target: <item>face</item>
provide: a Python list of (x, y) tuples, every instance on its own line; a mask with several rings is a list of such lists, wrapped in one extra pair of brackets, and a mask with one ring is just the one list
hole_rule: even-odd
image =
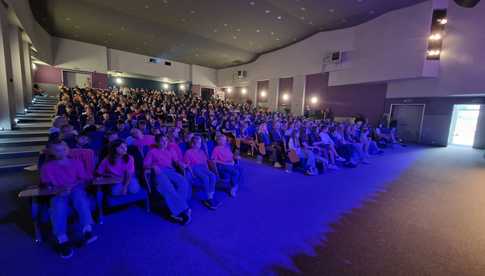
[(165, 137), (161, 137), (160, 142), (160, 147), (163, 149), (167, 148), (168, 143), (168, 139)]
[(67, 158), (68, 152), (69, 154), (69, 149), (65, 143), (59, 143), (61, 144), (56, 144), (51, 146), (49, 150), (51, 155), (52, 154), (55, 158), (56, 159), (61, 160)]
[(125, 155), (127, 152), (127, 145), (124, 143), (120, 144), (116, 149), (116, 153), (119, 155)]
[(227, 142), (227, 138), (224, 136), (220, 136), (217, 141), (218, 145), (225, 146)]
[(80, 145), (84, 145), (88, 144), (89, 140), (90, 139), (86, 136), (81, 136), (78, 138), (78, 142)]
[(108, 136), (108, 141), (111, 142), (116, 140), (119, 139), (118, 135), (117, 133), (113, 133)]
[(200, 149), (201, 147), (201, 139), (195, 139), (195, 143), (194, 141), (193, 146), (195, 149)]

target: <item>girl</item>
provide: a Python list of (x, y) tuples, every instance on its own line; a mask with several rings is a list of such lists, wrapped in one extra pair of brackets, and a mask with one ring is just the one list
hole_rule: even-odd
[(239, 167), (235, 163), (233, 154), (227, 145), (227, 139), (225, 135), (219, 134), (216, 139), (217, 146), (213, 149), (211, 159), (216, 163), (219, 174), (227, 176), (230, 180), (230, 187), (229, 194), (231, 197), (235, 197), (239, 188), (241, 173)]

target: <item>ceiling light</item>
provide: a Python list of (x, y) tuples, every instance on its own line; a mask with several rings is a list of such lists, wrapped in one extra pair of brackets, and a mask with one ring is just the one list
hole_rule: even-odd
[(438, 22), (442, 25), (448, 24), (446, 23), (448, 22), (447, 18), (441, 18), (443, 19), (438, 19)]
[(428, 56), (432, 57), (436, 57), (440, 55), (441, 53), (441, 51), (439, 50), (429, 50), (428, 52)]
[(233, 36), (233, 39), (237, 39), (237, 36)]
[(282, 20), (284, 18), (281, 16), (277, 16), (278, 21), (279, 20)]
[(373, 10), (369, 11), (370, 14), (374, 14), (375, 12), (376, 11)]
[(70, 21), (72, 19), (70, 17), (66, 17), (65, 19), (66, 21)]
[(313, 96), (310, 101), (311, 101), (312, 104), (314, 104), (318, 103), (318, 97), (314, 96)]
[(437, 33), (430, 35), (429, 40), (437, 41), (438, 40), (442, 39), (442, 35), (440, 33)]
[(262, 92), (261, 90), (260, 96), (264, 98), (265, 97), (267, 96), (267, 93), (264, 89)]
[(216, 33), (219, 31), (216, 29), (214, 29), (213, 32)]
[(288, 101), (290, 97), (288, 93), (284, 93), (286, 94), (283, 94), (282, 98), (284, 101)]
[(149, 9), (149, 5), (145, 5), (145, 9)]
[(306, 11), (306, 8), (305, 7), (301, 7), (300, 10), (302, 11)]
[(247, 93), (247, 89), (246, 88), (242, 88), (241, 90), (241, 94), (245, 95)]
[(123, 83), (123, 79), (118, 77), (118, 78), (115, 79), (116, 84), (121, 85)]
[(329, 9), (330, 14), (331, 13), (334, 13), (335, 11), (335, 9)]
[(255, 4), (255, 3), (256, 2), (252, 1), (248, 3), (252, 6), (256, 5)]
[(260, 29), (256, 29), (256, 32), (259, 33), (260, 31)]
[(267, 14), (271, 13), (271, 11), (269, 10), (265, 10), (266, 15)]

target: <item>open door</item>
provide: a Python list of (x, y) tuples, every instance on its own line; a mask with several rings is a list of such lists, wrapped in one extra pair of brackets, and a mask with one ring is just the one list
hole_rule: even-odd
[(397, 136), (405, 142), (410, 143), (419, 143), (421, 139), (421, 132), (425, 106), (424, 104), (397, 104), (391, 106), (391, 121), (395, 121)]
[(470, 147), (474, 145), (477, 126), (478, 121), (480, 113), (480, 105), (454, 105), (452, 118), (450, 128), (449, 140), (449, 144), (455, 145), (468, 146)]

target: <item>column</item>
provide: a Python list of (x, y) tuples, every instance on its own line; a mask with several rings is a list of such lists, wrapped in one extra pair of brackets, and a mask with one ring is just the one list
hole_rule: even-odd
[(255, 81), (250, 81), (249, 85), (248, 83), (247, 91), (248, 95), (247, 94), (247, 99), (250, 99), (252, 102), (252, 106), (255, 107), (257, 103), (257, 82)]
[(269, 110), (273, 111), (277, 111), (279, 94), (279, 80), (278, 78), (274, 78), (269, 80), (269, 88), (267, 92), (268, 102), (268, 106)]
[(8, 130), (12, 128), (13, 120), (15, 116), (13, 89), (13, 81), (11, 67), (11, 63), (8, 30), (7, 15), (4, 6), (0, 4), (0, 130)]
[(14, 96), (15, 100), (15, 109), (16, 113), (24, 113), (25, 104), (24, 103), (24, 95), (25, 86), (24, 88), (25, 80), (24, 64), (23, 53), (23, 43), (22, 39), (21, 32), (18, 27), (14, 25), (9, 25), (10, 51), (12, 65), (13, 85)]
[(291, 113), (296, 116), (302, 116), (304, 111), (305, 98), (306, 86), (306, 76), (304, 75), (299, 75), (294, 77), (293, 82), (293, 89), (291, 97)]
[(32, 71), (31, 49), (31, 45), (27, 42), (23, 41), (23, 50), (24, 66), (25, 74), (24, 95), (24, 103), (27, 105), (31, 103), (32, 101), (32, 78), (33, 80)]

